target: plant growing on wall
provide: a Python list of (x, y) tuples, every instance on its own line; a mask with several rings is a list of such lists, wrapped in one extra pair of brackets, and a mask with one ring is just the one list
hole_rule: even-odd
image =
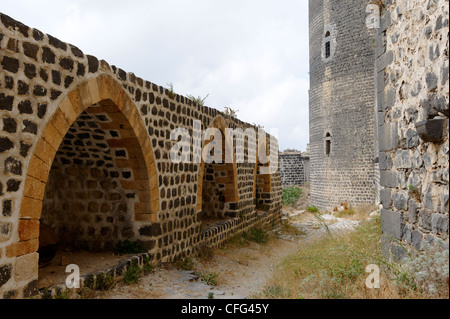
[(169, 90), (168, 94), (169, 98), (174, 99), (176, 95), (173, 88), (173, 84), (171, 83), (167, 83), (168, 87), (169, 85)]
[(235, 110), (229, 107), (225, 107), (224, 110), (225, 108), (225, 115), (229, 116), (233, 118), (236, 118), (237, 112), (240, 110)]
[(203, 98), (199, 97), (201, 96), (195, 97), (191, 95), (187, 95), (187, 97), (196, 103), (201, 106), (205, 106), (204, 105), (206, 98), (210, 95), (208, 94)]
[(420, 190), (416, 187), (412, 186), (414, 185), (409, 185), (408, 188), (408, 192), (410, 196), (411, 197), (415, 198), (418, 202), (421, 202), (421, 197)]

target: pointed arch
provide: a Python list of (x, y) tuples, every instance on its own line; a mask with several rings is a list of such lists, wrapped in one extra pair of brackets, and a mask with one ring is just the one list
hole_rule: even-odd
[(66, 95), (58, 105), (51, 118), (47, 123), (36, 145), (28, 167), (20, 210), (20, 220), (39, 220), (41, 216), (42, 204), (44, 198), (46, 185), (54, 158), (68, 130), (82, 112), (94, 105), (99, 104), (105, 109), (117, 108), (127, 121), (127, 127), (135, 134), (137, 145), (132, 144), (126, 147), (135, 147), (136, 152), (142, 154), (142, 163), (146, 168), (135, 171), (140, 181), (140, 203), (136, 203), (134, 220), (152, 222), (157, 220), (157, 215), (159, 208), (158, 176), (150, 139), (143, 121), (139, 114), (136, 106), (119, 82), (109, 75), (101, 75), (94, 78), (88, 79)]
[[(231, 179), (228, 177), (227, 188), (227, 192), (225, 195), (225, 202), (238, 202), (239, 200), (237, 182), (237, 168), (235, 154), (234, 150), (233, 145), (227, 144), (228, 148), (229, 149), (233, 150), (233, 163), (229, 163), (231, 169), (232, 175)], [(202, 210), (202, 206), (203, 202), (202, 198), (203, 192), (203, 182), (205, 163), (202, 157), (198, 174), (197, 187), (197, 198), (196, 211), (198, 212)], [(225, 121), (223, 117), (219, 115), (212, 122), (209, 128), (215, 128), (220, 130), (222, 134), (224, 143), (227, 143), (227, 139), (225, 137), (225, 131), (227, 127)], [(205, 146), (212, 141), (205, 141)], [(225, 154), (222, 155), (225, 156)]]
[(257, 152), (257, 158), (255, 167), (254, 178), (254, 198), (256, 198), (258, 204), (259, 197), (263, 193), (271, 193), (272, 189), (272, 182), (271, 175), (263, 175), (259, 174), (259, 167), (262, 166), (268, 167), (270, 165), (270, 161), (264, 164), (259, 162), (259, 154), (265, 151), (266, 156), (269, 156), (268, 153), (269, 152), (266, 139), (258, 139)]

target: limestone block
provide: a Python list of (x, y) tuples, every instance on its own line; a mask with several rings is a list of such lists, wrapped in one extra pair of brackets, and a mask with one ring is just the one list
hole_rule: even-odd
[(38, 274), (38, 266), (39, 254), (35, 252), (33, 253), (21, 256), (16, 259), (15, 268), (15, 278), (16, 282), (26, 281), (30, 281), (37, 278)]

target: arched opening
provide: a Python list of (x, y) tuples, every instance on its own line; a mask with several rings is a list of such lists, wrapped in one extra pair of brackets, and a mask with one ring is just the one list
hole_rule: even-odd
[(336, 48), (336, 30), (334, 25), (326, 25), (324, 31), (324, 35), (322, 39), (321, 56), (323, 61), (327, 63), (332, 61), (333, 58), (335, 54)]
[[(198, 219), (203, 225), (203, 230), (224, 219), (236, 217), (237, 204), (238, 200), (236, 161), (233, 151), (233, 162), (226, 162), (226, 151), (225, 124), (223, 118), (219, 117), (213, 121), (211, 128), (218, 129), (220, 141), (213, 137), (204, 141), (204, 148), (208, 145), (211, 150), (210, 156), (214, 158), (214, 152), (219, 150), (219, 144), (221, 148), (221, 159), (212, 161), (207, 163), (202, 159), (198, 180), (197, 205)], [(232, 149), (231, 146), (227, 149)]]
[[(88, 256), (73, 253), (80, 249), (91, 252), (108, 252), (100, 256), (112, 256), (111, 252), (119, 240), (139, 240), (138, 228), (144, 223), (155, 221), (159, 205), (156, 170), (148, 134), (134, 104), (118, 82), (109, 76), (101, 76), (85, 82), (66, 96), (59, 105), (44, 130), (37, 144), (28, 169), (21, 209), (21, 220), (34, 220), (40, 223), (39, 242), (40, 266), (60, 267), (58, 271), (46, 267), (40, 269), (39, 279), (48, 280), (47, 275), (53, 272), (57, 275), (47, 285), (58, 283), (66, 275), (63, 267), (68, 263), (86, 263), (85, 258), (91, 258), (92, 254)], [(85, 272), (92, 267), (103, 267), (98, 264), (84, 268)], [(82, 257), (84, 261), (74, 260)]]
[[(256, 207), (257, 211), (267, 212), (271, 203), (271, 194), (272, 190), (271, 179), (271, 175), (267, 174), (261, 174), (261, 167), (269, 167), (270, 163), (268, 160), (269, 158), (267, 143), (264, 139), (260, 139), (257, 147), (258, 153), (257, 165), (255, 168), (255, 191)], [(261, 159), (259, 155), (263, 155)]]
[(148, 178), (145, 170), (139, 171), (145, 164), (137, 139), (127, 119), (111, 101), (103, 101), (83, 111), (69, 129), (56, 153), (46, 186), (41, 217), (41, 224), (49, 225), (56, 233), (62, 245), (93, 251), (111, 251), (118, 240), (137, 240), (133, 225), (135, 213), (150, 211), (150, 202), (140, 200), (146, 197), (145, 191), (149, 191)]

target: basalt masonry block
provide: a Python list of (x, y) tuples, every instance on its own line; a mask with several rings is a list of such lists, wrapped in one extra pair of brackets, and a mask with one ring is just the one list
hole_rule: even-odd
[(404, 225), (403, 222), (402, 215), (400, 212), (396, 212), (383, 209), (382, 211), (381, 209), (381, 226), (383, 233), (384, 233), (397, 239), (400, 240), (402, 239)]
[[(383, 242), (384, 253), (393, 252), (392, 256), (397, 258), (407, 255), (398, 247), (403, 246), (409, 249), (420, 249), (424, 241), (431, 242), (438, 238), (448, 242), (448, 180), (446, 173), (449, 168), (449, 149), (448, 108), (449, 102), (448, 51), (448, 18), (444, 21), (443, 17), (449, 17), (449, 2), (444, 0), (429, 1), (411, 0), (407, 5), (400, 1), (385, 2), (382, 11), (382, 17), (388, 21), (379, 32), (376, 39), (377, 46), (384, 46), (386, 54), (393, 52), (389, 59), (380, 58), (376, 91), (385, 94), (390, 91), (392, 96), (389, 103), (380, 97), (377, 102), (379, 128), (378, 132), (379, 150), (384, 157), (380, 163), (380, 183), (385, 189), (380, 193), (383, 201), (382, 229), (385, 236), (393, 236), (402, 243), (387, 240)], [(404, 234), (399, 237), (403, 226)], [(387, 196), (390, 191), (391, 199)]]
[[(0, 13), (0, 294), (0, 298), (23, 298), (38, 293), (38, 251), (41, 238), (40, 225), (48, 225), (58, 238), (60, 245), (93, 251), (112, 251), (117, 242), (127, 240), (140, 242), (156, 262), (169, 261), (177, 257), (190, 255), (201, 245), (220, 246), (232, 235), (256, 226), (280, 222), (282, 182), (279, 170), (267, 175), (259, 173), (260, 164), (246, 160), (256, 152), (249, 150), (249, 141), (242, 132), (249, 128), (259, 129), (207, 106), (202, 106), (184, 97), (83, 52), (76, 47), (41, 31), (28, 27), (8, 16)], [(173, 129), (182, 128), (192, 133), (194, 122), (201, 121), (201, 128), (238, 129), (235, 138), (244, 142), (232, 145), (235, 154), (244, 153), (244, 164), (236, 155), (228, 165), (213, 164), (212, 173), (207, 163), (177, 163), (171, 162), (170, 153), (176, 142), (169, 138)], [(204, 216), (224, 219), (227, 223), (214, 226), (211, 232), (203, 233)], [(277, 150), (279, 143), (268, 135), (263, 144)], [(217, 208), (218, 214), (204, 214)]]
[(431, 119), (422, 121), (415, 123), (416, 130), (421, 139), (426, 142), (439, 143), (445, 140), (445, 137), (448, 136), (448, 119), (443, 118), (439, 119), (435, 118)]
[(11, 278), (11, 276), (12, 266), (9, 264), (5, 265), (0, 265), (0, 288), (6, 284)]
[(299, 186), (305, 184), (309, 179), (309, 157), (304, 155), (300, 152), (285, 152), (279, 154), (280, 171), (282, 182), (283, 187), (290, 186)]

